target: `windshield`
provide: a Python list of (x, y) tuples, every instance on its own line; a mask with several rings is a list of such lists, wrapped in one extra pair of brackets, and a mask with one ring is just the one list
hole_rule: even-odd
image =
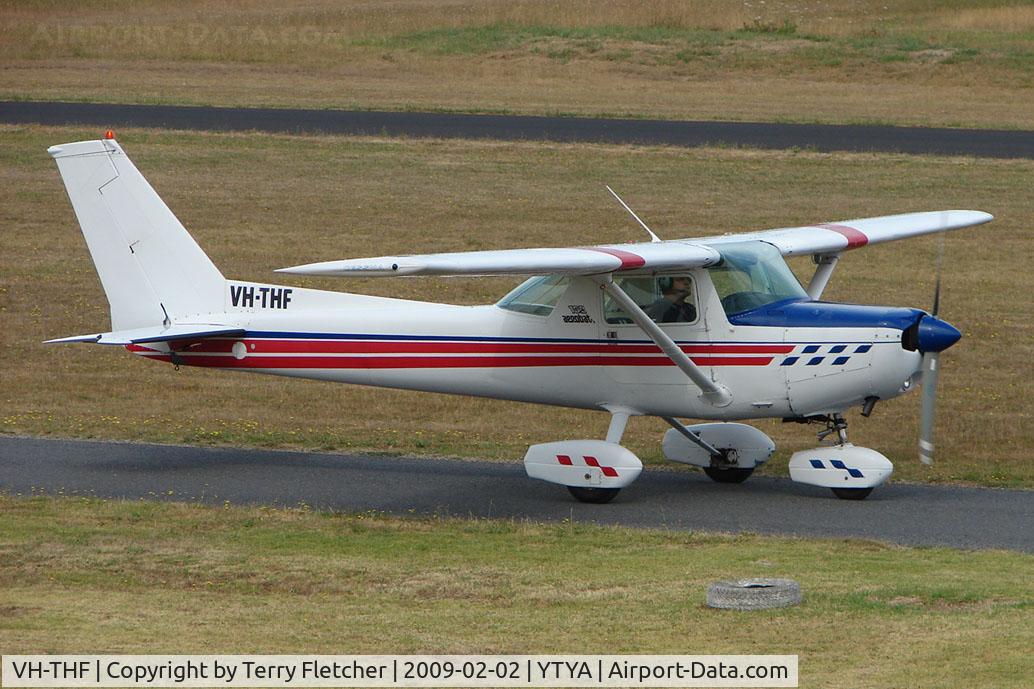
[(570, 281), (568, 277), (555, 275), (532, 277), (513, 290), (497, 303), (498, 307), (514, 311), (540, 316), (549, 316), (560, 299), (566, 291)]
[(766, 242), (753, 241), (724, 244), (717, 247), (723, 259), (708, 270), (726, 314), (730, 316), (757, 308), (773, 302), (789, 299), (807, 299), (807, 294), (783, 259), (778, 249)]

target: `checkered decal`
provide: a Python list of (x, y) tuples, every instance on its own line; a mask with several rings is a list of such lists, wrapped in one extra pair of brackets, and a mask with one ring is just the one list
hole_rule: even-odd
[(781, 365), (786, 366), (802, 365), (807, 366), (813, 366), (821, 364), (828, 359), (832, 359), (829, 363), (835, 366), (845, 365), (853, 354), (863, 354), (869, 352), (872, 346), (871, 344), (854, 345), (839, 344), (833, 345), (814, 345), (806, 345), (786, 356)]
[(863, 474), (859, 469), (848, 467), (840, 460), (828, 460), (829, 467), (824, 460), (816, 459), (809, 460), (812, 467), (818, 469), (835, 469), (845, 471), (853, 478), (864, 478)]
[[(618, 477), (619, 474), (615, 468), (608, 466), (601, 466), (596, 458), (592, 456), (583, 456), (582, 459), (586, 466), (599, 468), (606, 477)], [(574, 463), (569, 455), (557, 455), (556, 458), (559, 464), (573, 467)]]

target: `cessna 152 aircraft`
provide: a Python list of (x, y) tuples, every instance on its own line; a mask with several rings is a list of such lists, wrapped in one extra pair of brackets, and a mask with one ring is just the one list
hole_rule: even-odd
[[(672, 426), (662, 441), (669, 460), (700, 466), (716, 482), (741, 482), (770, 457), (775, 446), (765, 433), (738, 421), (770, 417), (823, 424), (831, 443), (793, 454), (788, 467), (793, 480), (832, 489), (839, 498), (862, 499), (887, 479), (894, 467), (882, 453), (848, 443), (843, 411), (860, 404), (866, 417), (876, 402), (904, 394), (923, 382), (924, 394), (919, 450), (922, 461), (932, 461), (932, 426), (938, 355), (957, 341), (961, 333), (935, 315), (918, 309), (819, 302), (841, 254), (867, 245), (983, 224), (993, 219), (989, 213), (964, 210), (915, 213), (732, 235), (662, 241), (650, 231), (651, 241), (634, 244), (407, 255), (333, 261), (280, 269), (298, 275), (384, 277), (442, 275), (532, 276), (495, 305), (458, 306), (226, 280), (109, 134), (103, 139), (50, 147), (110, 303), (111, 331), (50, 341), (117, 345), (146, 358), (169, 363), (434, 392), (460, 394), (608, 411), (612, 419), (605, 439), (564, 440), (529, 447), (524, 461), (528, 476), (566, 486), (579, 501), (606, 502), (641, 474), (641, 460), (619, 444), (630, 416), (657, 415)], [(795, 255), (812, 255), (816, 268), (807, 288), (802, 287), (783, 259)], [(686, 426), (679, 417), (709, 421)]]

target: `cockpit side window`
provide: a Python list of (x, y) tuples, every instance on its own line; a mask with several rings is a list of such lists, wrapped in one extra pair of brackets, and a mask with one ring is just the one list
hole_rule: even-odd
[(565, 276), (552, 275), (533, 277), (526, 281), (513, 290), (497, 303), (497, 307), (517, 312), (540, 316), (549, 316), (570, 285), (570, 278)]
[(724, 310), (729, 316), (757, 308), (773, 302), (791, 299), (807, 299), (807, 294), (783, 259), (778, 249), (766, 242), (749, 242), (725, 244), (718, 247), (723, 259), (716, 265), (711, 267), (708, 271)]
[[(689, 275), (674, 275), (676, 276), (615, 278), (615, 283), (639, 305), (651, 319), (658, 323), (691, 323), (697, 321), (697, 316), (694, 283)], [(608, 295), (604, 300), (604, 313), (606, 322), (612, 324), (629, 324), (633, 322), (630, 316)]]

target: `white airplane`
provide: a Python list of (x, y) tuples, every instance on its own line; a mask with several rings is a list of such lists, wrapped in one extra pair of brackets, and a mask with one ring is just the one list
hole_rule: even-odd
[[(891, 475), (893, 464), (879, 452), (848, 443), (843, 412), (859, 404), (867, 417), (876, 402), (896, 397), (924, 382), (920, 459), (930, 463), (938, 354), (959, 340), (960, 332), (935, 316), (918, 309), (819, 302), (842, 252), (872, 244), (978, 225), (994, 219), (989, 213), (964, 210), (914, 213), (741, 234), (663, 241), (650, 231), (650, 243), (409, 255), (331, 261), (281, 269), (284, 273), (321, 276), (532, 276), (494, 305), (456, 306), (225, 279), (109, 134), (105, 138), (50, 147), (110, 303), (111, 332), (51, 340), (121, 346), (145, 358), (167, 363), (601, 410), (612, 415), (606, 439), (562, 440), (529, 447), (524, 462), (528, 476), (568, 487), (577, 500), (605, 503), (640, 476), (641, 460), (619, 444), (630, 416), (657, 415), (672, 426), (662, 441), (667, 459), (700, 467), (716, 482), (741, 482), (770, 457), (776, 446), (764, 432), (736, 421), (770, 417), (823, 425), (828, 444), (793, 454), (788, 468), (793, 481), (829, 488), (841, 499), (862, 499)], [(802, 287), (783, 259), (811, 254), (817, 267), (806, 289)], [(678, 418), (708, 420), (688, 426)]]

